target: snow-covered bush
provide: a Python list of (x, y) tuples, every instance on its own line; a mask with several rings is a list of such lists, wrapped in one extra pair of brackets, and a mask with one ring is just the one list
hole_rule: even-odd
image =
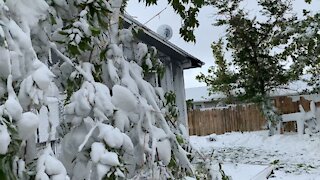
[[(130, 178), (137, 179), (145, 178), (154, 179), (181, 178), (187, 176), (194, 176), (194, 170), (190, 162), (191, 152), (185, 127), (176, 121), (169, 124), (170, 118), (175, 118), (178, 112), (170, 116), (165, 113), (169, 112), (162, 89), (154, 87), (144, 79), (144, 73), (151, 72), (163, 73), (162, 63), (156, 57), (156, 49), (136, 41), (134, 34), (138, 28), (120, 29), (120, 16), (123, 3), (121, 0), (23, 0), (14, 0), (6, 1), (0, 0), (0, 49), (1, 53), (0, 62), (0, 93), (1, 97), (0, 116), (0, 178), (4, 174), (10, 179), (100, 179), (109, 178), (126, 179)], [(53, 152), (50, 141), (55, 140), (50, 137), (44, 148), (39, 148), (35, 140), (36, 131), (39, 126), (39, 112), (44, 111), (50, 114), (46, 117), (50, 123), (51, 114), (59, 113), (56, 109), (50, 108), (50, 104), (53, 100), (57, 101), (61, 96), (59, 92), (65, 95), (63, 117), (58, 128), (61, 142), (61, 151)], [(50, 126), (53, 136), (56, 131), (54, 126)], [(171, 109), (174, 104), (170, 102)]]
[(49, 8), (48, 4), (42, 0), (30, 1), (18, 1), (14, 0), (5, 2), (0, 0), (0, 47), (1, 55), (0, 59), (1, 75), (0, 126), (0, 141), (1, 147), (0, 168), (1, 174), (5, 174), (6, 178), (11, 179), (24, 179), (32, 175), (32, 161), (38, 157), (34, 152), (36, 146), (35, 137), (36, 131), (39, 125), (39, 120), (38, 115), (40, 108), (48, 106), (50, 97), (57, 97), (58, 93), (58, 89), (53, 82), (54, 75), (45, 64), (48, 58), (38, 56), (38, 47), (33, 46), (32, 37), (37, 30), (43, 30), (37, 27), (38, 22), (46, 19)]

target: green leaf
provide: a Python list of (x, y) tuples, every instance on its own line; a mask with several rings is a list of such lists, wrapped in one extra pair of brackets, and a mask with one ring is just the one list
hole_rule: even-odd
[(3, 180), (7, 180), (5, 173), (0, 169), (0, 179)]
[(80, 52), (77, 46), (75, 46), (71, 44), (69, 44), (68, 47), (69, 53), (72, 55), (79, 55), (80, 53)]
[(312, 0), (305, 0), (306, 3), (311, 4)]
[(105, 60), (106, 56), (107, 48), (103, 49), (100, 53), (100, 60)]
[(98, 28), (91, 26), (90, 25), (90, 29), (92, 33), (92, 35), (96, 36), (100, 34), (101, 32), (102, 31)]
[[(157, 4), (157, 0), (144, 0), (144, 1), (146, 5), (146, 6), (155, 5)], [(141, 0), (138, 1), (141, 2)]]
[(57, 23), (53, 15), (51, 13), (49, 14), (50, 18), (50, 21), (52, 25), (57, 24)]
[(194, 0), (192, 1), (195, 6), (196, 4), (196, 7), (201, 7), (205, 4), (204, 0)]
[(62, 35), (66, 35), (65, 36), (70, 34), (64, 31), (59, 31), (58, 33)]
[(184, 140), (183, 137), (179, 136), (181, 135), (176, 135), (176, 138), (178, 142), (180, 145), (184, 144)]
[(63, 44), (66, 42), (64, 41), (55, 41), (56, 43)]
[(169, 168), (175, 168), (177, 165), (175, 160), (174, 157), (171, 157), (170, 161), (168, 165)]
[(91, 50), (90, 43), (89, 41), (91, 40), (87, 38), (83, 38), (78, 45), (79, 49), (83, 51), (90, 50)]

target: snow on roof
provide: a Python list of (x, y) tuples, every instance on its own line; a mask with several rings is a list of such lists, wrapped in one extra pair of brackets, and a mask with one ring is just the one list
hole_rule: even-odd
[(314, 88), (313, 87), (308, 85), (308, 83), (304, 81), (310, 79), (312, 75), (311, 74), (307, 74), (300, 77), (300, 80), (297, 80), (290, 83), (286, 85), (281, 86), (277, 88), (276, 88), (270, 92), (270, 95), (274, 97), (275, 96), (282, 96), (293, 95), (297, 95), (302, 93), (307, 90), (310, 91)]
[(203, 102), (225, 98), (226, 96), (222, 93), (215, 93), (209, 96), (208, 93), (207, 87), (203, 86), (204, 87), (200, 87), (188, 88), (186, 90), (186, 100), (193, 99), (194, 102)]
[[(306, 90), (312, 90), (313, 88), (314, 87), (308, 85), (304, 80), (308, 79), (312, 76), (310, 75), (305, 75), (301, 77), (301, 80), (297, 80), (290, 83), (286, 85), (276, 88), (270, 92), (270, 96), (274, 97), (279, 96), (284, 96), (297, 95), (302, 93)], [(202, 86), (204, 87), (200, 87), (188, 88), (186, 90), (186, 100), (193, 99), (194, 102), (204, 102), (208, 101), (221, 99), (226, 97), (222, 92), (218, 92), (213, 94), (209, 96), (208, 91), (206, 86)]]

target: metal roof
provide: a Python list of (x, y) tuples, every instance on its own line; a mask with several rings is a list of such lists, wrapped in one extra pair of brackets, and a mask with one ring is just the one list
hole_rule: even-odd
[(151, 46), (152, 46), (156, 47), (159, 51), (169, 56), (172, 60), (181, 62), (183, 65), (183, 69), (187, 69), (201, 67), (205, 63), (193, 56), (167, 40), (166, 40), (158, 34), (156, 33), (128, 15), (124, 14), (122, 17), (124, 21), (123, 23), (124, 27), (128, 28), (128, 27), (132, 25), (136, 25), (137, 26), (143, 30), (143, 33), (139, 33), (138, 35), (138, 39)]

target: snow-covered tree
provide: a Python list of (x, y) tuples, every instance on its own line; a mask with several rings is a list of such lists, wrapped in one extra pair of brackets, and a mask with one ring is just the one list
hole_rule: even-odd
[[(185, 127), (170, 120), (176, 112), (171, 112), (174, 106), (174, 101), (166, 102), (165, 93), (161, 88), (154, 87), (144, 79), (144, 72), (149, 69), (161, 71), (161, 61), (152, 59), (156, 56), (156, 49), (136, 40), (135, 35), (139, 31), (138, 27), (121, 28), (121, 11), (126, 4), (120, 0), (7, 0), (0, 0), (0, 74), (1, 78), (0, 83), (0, 179), (6, 179), (130, 179), (157, 179), (182, 178), (186, 176), (195, 176), (195, 169), (190, 162), (194, 155), (188, 144), (188, 134)], [(59, 113), (57, 108), (51, 108), (52, 102), (63, 101), (63, 116), (58, 127), (50, 125), (51, 136), (43, 148), (34, 140), (40, 120), (46, 119), (50, 122)], [(58, 131), (61, 149), (55, 153), (51, 147), (51, 141)], [(198, 11), (197, 5), (192, 15), (193, 17)], [(209, 175), (214, 178), (218, 173)], [(44, 117), (38, 118), (44, 112)]]
[[(42, 31), (42, 28), (37, 28), (38, 22), (46, 18), (47, 10), (49, 7), (44, 1), (5, 1), (0, 0), (0, 43), (1, 59), (0, 57), (1, 79), (0, 134), (1, 159), (0, 170), (2, 175), (9, 179), (25, 179), (30, 175), (31, 167), (35, 165), (33, 160), (36, 156), (35, 152), (36, 144), (34, 136), (39, 124), (39, 120), (38, 113), (40, 108), (47, 108), (50, 103), (51, 97), (58, 97), (58, 90), (53, 81), (54, 75), (45, 63), (45, 57), (40, 58), (40, 50), (32, 41), (32, 37), (37, 31)], [(59, 171), (54, 175), (60, 175), (66, 177), (66, 170), (60, 162), (55, 168)], [(57, 161), (56, 157), (52, 157), (52, 162)]]
[[(243, 7), (242, 0), (217, 0), (210, 3), (218, 9), (218, 18), (215, 24), (217, 26), (226, 26), (226, 35), (223, 40), (227, 46), (214, 49), (215, 54), (221, 54), (221, 49), (230, 53), (231, 57), (229, 66), (233, 66), (234, 72), (228, 72), (226, 68), (220, 69), (227, 64), (218, 64), (220, 68), (214, 69), (209, 69), (209, 76), (200, 75), (199, 79), (207, 83), (208, 86), (214, 89), (226, 87), (227, 92), (233, 91), (239, 100), (246, 102), (255, 102), (259, 103), (262, 111), (269, 123), (270, 133), (274, 135), (276, 126), (280, 118), (270, 100), (269, 92), (275, 88), (288, 83), (291, 79), (296, 78), (285, 66), (288, 62), (290, 51), (282, 50), (292, 42), (291, 38), (297, 33), (298, 29), (294, 28), (298, 22), (296, 15), (291, 10), (291, 1), (265, 0), (257, 0), (260, 9), (258, 14), (252, 14)], [(222, 58), (221, 55), (216, 57), (216, 61)]]

